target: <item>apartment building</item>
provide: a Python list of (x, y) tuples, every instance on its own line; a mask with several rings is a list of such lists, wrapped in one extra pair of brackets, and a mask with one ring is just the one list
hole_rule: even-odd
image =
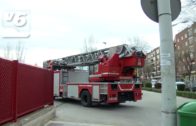
[[(176, 70), (176, 74), (177, 80), (183, 79), (186, 80), (192, 80), (195, 84), (196, 82), (196, 22), (189, 27), (176, 34), (174, 42), (175, 52)], [(144, 77), (147, 79), (153, 79), (160, 80), (160, 73), (161, 75), (160, 68), (160, 48), (158, 47), (154, 49), (151, 52), (147, 53), (146, 64), (145, 64), (143, 72), (144, 72)]]
[(158, 47), (154, 49), (150, 52), (148, 53), (147, 54), (147, 55), (144, 68), (143, 70), (144, 72), (144, 77), (147, 79), (160, 79), (160, 48)]
[(174, 43), (175, 45), (175, 52), (176, 70), (177, 76), (180, 78), (188, 80), (196, 81), (196, 23), (194, 23), (194, 24), (178, 33), (175, 37)]

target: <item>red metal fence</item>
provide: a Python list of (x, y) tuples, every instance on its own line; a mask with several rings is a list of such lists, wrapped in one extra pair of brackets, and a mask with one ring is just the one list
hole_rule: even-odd
[(53, 104), (53, 75), (51, 71), (40, 68), (35, 67), (19, 63), (16, 61), (11, 61), (3, 59), (0, 58), (0, 124), (10, 121), (16, 121), (17, 118), (21, 116), (36, 110), (42, 108), (46, 105), (49, 105)]

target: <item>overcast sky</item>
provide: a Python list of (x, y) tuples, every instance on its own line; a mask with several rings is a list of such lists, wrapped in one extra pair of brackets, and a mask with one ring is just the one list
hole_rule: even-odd
[[(88, 39), (92, 35), (96, 44), (100, 48), (106, 46), (111, 46), (121, 44), (133, 36), (137, 36), (149, 43), (152, 48), (159, 46), (159, 35), (158, 24), (152, 21), (146, 17), (141, 8), (140, 0), (1, 0), (0, 5), (1, 19), (1, 23), (0, 30), (1, 34), (0, 43), (0, 56), (3, 57), (4, 55), (4, 49), (8, 42), (14, 49), (19, 40), (24, 46), (25, 50), (25, 63), (32, 64), (37, 64), (42, 67), (42, 61), (54, 58), (59, 58), (61, 57), (79, 53), (81, 52), (84, 46), (84, 38)], [(14, 12), (19, 13), (26, 12), (26, 23), (23, 27), (19, 27), (13, 24), (16, 18), (7, 17), (9, 21), (5, 21), (5, 13), (10, 12)], [(20, 32), (25, 32), (29, 33), (30, 37), (26, 38), (17, 38), (13, 39), (9, 38), (3, 38), (3, 33), (7, 33), (11, 34), (14, 30)], [(106, 45), (102, 44), (107, 41)]]

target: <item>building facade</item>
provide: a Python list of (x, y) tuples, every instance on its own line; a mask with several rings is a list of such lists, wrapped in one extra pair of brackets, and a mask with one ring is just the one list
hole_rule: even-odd
[[(189, 27), (176, 34), (174, 42), (175, 52), (176, 74), (177, 80), (188, 80), (196, 84), (196, 22)], [(160, 67), (160, 48), (158, 47), (154, 49), (151, 52), (147, 53), (146, 63), (144, 67), (144, 75), (146, 79), (154, 79), (159, 80), (161, 79), (160, 74), (161, 76)]]
[(182, 79), (184, 80), (188, 80), (193, 82), (196, 83), (196, 23), (194, 23), (194, 24), (180, 32), (175, 36), (174, 45), (175, 43), (175, 55), (176, 69), (177, 77)]
[(147, 55), (144, 68), (144, 77), (147, 79), (158, 79), (156, 80), (160, 79), (160, 48), (158, 47), (154, 49), (150, 52), (148, 53), (147, 54)]

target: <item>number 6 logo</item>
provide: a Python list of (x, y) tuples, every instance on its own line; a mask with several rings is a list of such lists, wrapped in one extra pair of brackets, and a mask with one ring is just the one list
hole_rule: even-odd
[(18, 13), (14, 12), (9, 12), (5, 13), (4, 17), (4, 21), (5, 19), (6, 21), (11, 23), (11, 21), (13, 25), (17, 27), (24, 27), (27, 23), (27, 19), (26, 18), (27, 14), (23, 12), (19, 13), (18, 11)]
[(30, 28), (29, 15), (29, 11), (16, 10), (12, 11), (14, 10), (10, 11), (5, 11), (2, 16), (3, 16), (2, 24), (3, 28), (2, 32), (0, 34), (3, 38), (26, 38), (30, 37)]

